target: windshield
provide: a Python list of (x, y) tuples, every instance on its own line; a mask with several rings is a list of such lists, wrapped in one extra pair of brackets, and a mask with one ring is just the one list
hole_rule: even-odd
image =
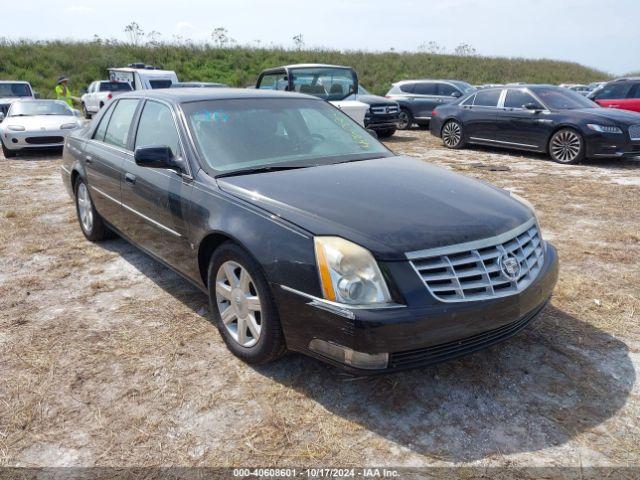
[(200, 154), (209, 167), (219, 172), (225, 172), (263, 167), (271, 165), (298, 167), (393, 156), (391, 152), (356, 123), (334, 107), (324, 102), (304, 99), (261, 99), (251, 98), (192, 102), (183, 104), (183, 109)]
[(12, 104), (8, 116), (27, 116), (50, 115), (63, 115), (68, 116), (73, 115), (72, 110), (63, 102), (52, 100), (45, 100), (41, 101), (19, 101)]
[(32, 93), (30, 88), (28, 84), (22, 83), (0, 83), (0, 98), (5, 97), (31, 97)]
[(575, 91), (558, 87), (535, 87), (531, 89), (542, 101), (548, 108), (560, 110), (588, 108), (597, 108), (598, 105)]
[(102, 82), (100, 85), (100, 91), (108, 91), (112, 92), (121, 91), (131, 91), (132, 89), (129, 83), (123, 82)]
[(355, 75), (352, 69), (344, 68), (320, 67), (311, 67), (307, 68), (297, 68), (289, 70), (294, 89), (297, 92), (313, 95), (322, 99), (331, 101), (342, 100), (356, 91)]

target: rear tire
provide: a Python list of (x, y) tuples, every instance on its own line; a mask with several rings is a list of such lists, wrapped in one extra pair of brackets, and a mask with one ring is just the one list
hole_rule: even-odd
[(565, 164), (576, 164), (583, 160), (585, 156), (585, 143), (581, 134), (575, 130), (569, 128), (565, 128), (556, 132), (550, 139), (548, 147), (549, 154), (554, 162)]
[(3, 143), (2, 144), (2, 151), (5, 158), (14, 158), (18, 153), (18, 151), (7, 149)]
[(442, 128), (441, 135), (444, 146), (448, 148), (455, 149), (459, 149), (463, 148), (466, 144), (464, 137), (464, 133), (462, 125), (456, 120), (448, 120)]
[(409, 130), (412, 126), (414, 122), (414, 119), (412, 114), (409, 110), (405, 108), (401, 108), (399, 115), (398, 130)]
[(246, 251), (232, 242), (225, 242), (215, 250), (209, 264), (207, 280), (211, 313), (214, 321), (229, 350), (236, 356), (250, 364), (264, 364), (275, 360), (286, 353), (286, 346), (277, 309), (266, 279), (258, 262)]
[(81, 106), (82, 111), (83, 115), (86, 119), (90, 119), (92, 118), (92, 114), (87, 111), (84, 101)]
[(97, 211), (94, 206), (89, 193), (89, 188), (83, 179), (79, 178), (76, 182), (74, 186), (76, 210), (82, 232), (89, 241), (96, 242), (108, 239), (113, 238), (114, 234), (108, 229), (103, 219)]

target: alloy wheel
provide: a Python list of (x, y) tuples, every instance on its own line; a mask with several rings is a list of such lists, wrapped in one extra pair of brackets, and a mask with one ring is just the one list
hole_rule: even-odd
[(91, 200), (86, 186), (83, 182), (79, 184), (77, 194), (78, 210), (83, 229), (88, 234), (92, 232), (93, 226), (93, 210)]
[(399, 114), (398, 128), (402, 130), (408, 129), (410, 126), (410, 121), (409, 114), (405, 110), (401, 110)]
[(442, 138), (445, 145), (450, 148), (455, 147), (460, 143), (462, 136), (462, 130), (460, 124), (454, 121), (449, 121), (444, 127), (442, 131)]
[(261, 302), (254, 281), (246, 269), (234, 261), (225, 261), (217, 271), (215, 288), (216, 302), (222, 323), (234, 341), (243, 347), (250, 348), (258, 342), (262, 329)]
[(570, 130), (562, 130), (553, 137), (550, 148), (553, 158), (557, 161), (563, 163), (570, 163), (576, 160), (580, 153), (582, 146), (582, 140), (578, 134)]

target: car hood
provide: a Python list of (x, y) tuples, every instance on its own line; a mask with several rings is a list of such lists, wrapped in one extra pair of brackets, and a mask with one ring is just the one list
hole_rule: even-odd
[(332, 235), (346, 238), (367, 248), (380, 260), (403, 260), (405, 252), (450, 245), (494, 236), (513, 229), (531, 218), (531, 211), (499, 189), (477, 180), (407, 157), (397, 156), (379, 159), (274, 172), (219, 178), (218, 183), (221, 189), (260, 207), (317, 235)]
[(0, 97), (0, 104), (10, 104), (18, 100), (22, 100), (26, 98), (32, 98), (30, 97)]
[(391, 106), (393, 105), (397, 105), (397, 102), (393, 101), (381, 96), (371, 95), (358, 94), (354, 95), (354, 99), (360, 101), (369, 105), (376, 105), (374, 106), (383, 105), (387, 105)]
[(640, 113), (633, 112), (625, 110), (610, 108), (587, 108), (585, 109), (574, 110), (574, 112), (584, 114), (585, 117), (597, 117), (619, 123), (630, 125), (640, 124)]
[(38, 115), (40, 116), (16, 117), (10, 117), (6, 118), (2, 125), (22, 125), (27, 131), (34, 130), (56, 130), (60, 128), (60, 126), (66, 123), (77, 123), (77, 118), (72, 115), (67, 116), (65, 115)]

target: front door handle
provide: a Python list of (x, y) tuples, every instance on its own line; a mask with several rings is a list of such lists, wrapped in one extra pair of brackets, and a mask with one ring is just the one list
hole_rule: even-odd
[(87, 164), (91, 164), (93, 160), (91, 156), (89, 155), (85, 155), (85, 161)]
[(135, 175), (130, 173), (126, 173), (125, 176), (125, 182), (132, 184), (132, 185), (135, 184), (136, 180), (136, 176)]

